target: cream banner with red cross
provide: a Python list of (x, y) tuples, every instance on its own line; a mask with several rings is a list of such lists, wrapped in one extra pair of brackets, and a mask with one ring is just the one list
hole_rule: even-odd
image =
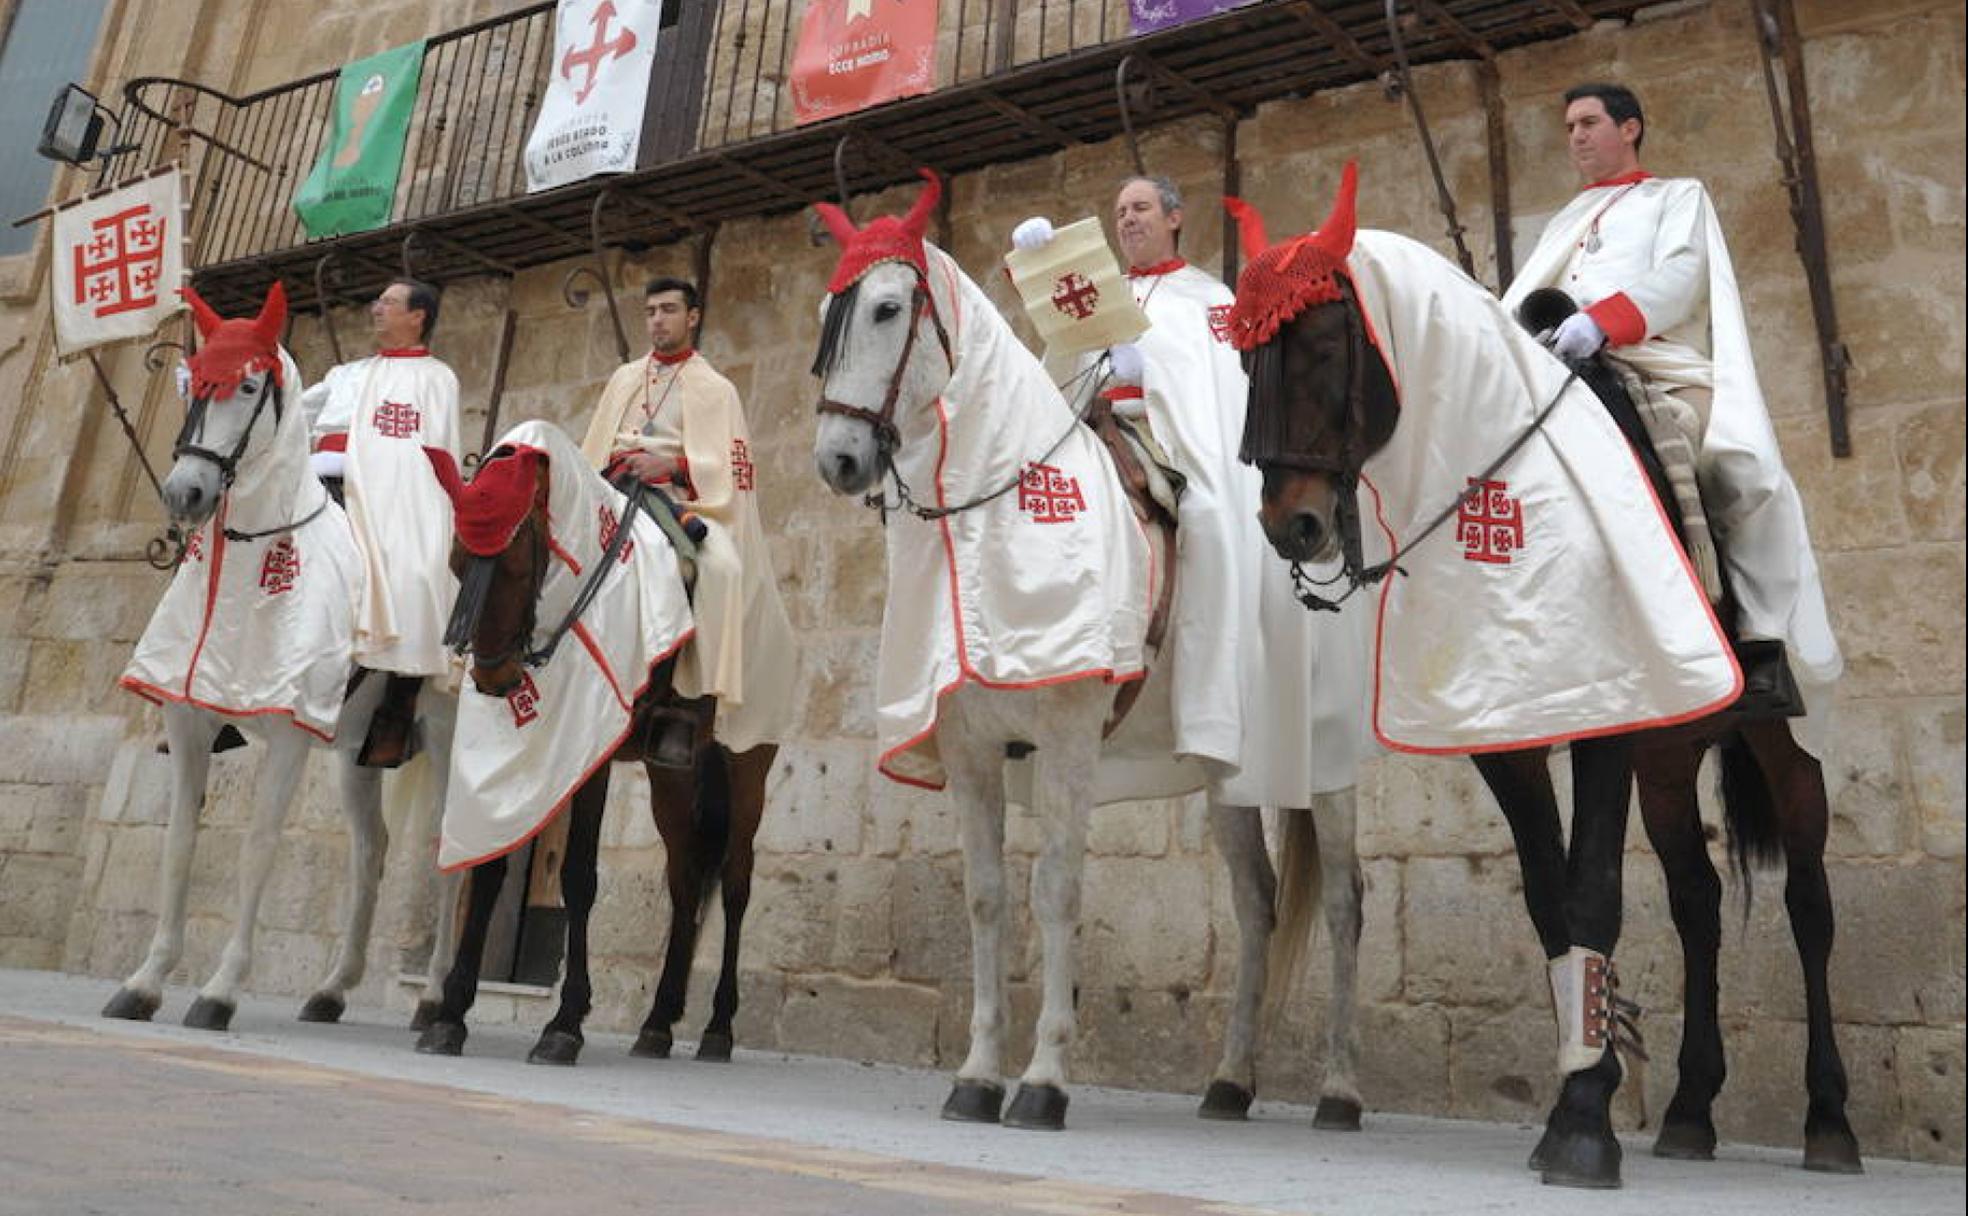
[(1090, 217), (1058, 229), (1053, 239), (1038, 249), (1011, 251), (1004, 263), (1049, 356), (1074, 354), (1132, 341), (1148, 329), (1150, 323), (1121, 274), (1098, 220)]
[(556, 11), (556, 30), (548, 86), (524, 153), (529, 193), (541, 191), (601, 174), (629, 172), (636, 169), (662, 6), (660, 0), (561, 0)]
[(53, 216), (54, 254), (51, 280), (57, 343), (63, 357), (109, 342), (147, 336), (184, 305), (177, 292), (184, 281), (184, 212), (178, 169), (176, 165), (109, 192), (58, 207)]

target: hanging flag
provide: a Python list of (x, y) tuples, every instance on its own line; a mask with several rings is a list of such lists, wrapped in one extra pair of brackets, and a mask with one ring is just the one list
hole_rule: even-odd
[(184, 281), (184, 217), (179, 166), (172, 165), (133, 183), (56, 207), (53, 217), (54, 250), (51, 280), (57, 345), (63, 358), (110, 341), (147, 336), (184, 305), (177, 291)]
[(556, 15), (556, 35), (549, 84), (524, 154), (529, 193), (548, 189), (604, 173), (632, 172), (636, 167), (661, 12), (661, 0), (560, 0)]
[(926, 94), (934, 89), (939, 0), (809, 0), (803, 15), (791, 73), (795, 122), (811, 123), (905, 97)]
[(415, 104), (426, 43), (418, 41), (348, 64), (342, 69), (336, 86), (328, 136), (318, 160), (292, 201), (310, 240), (384, 227), (391, 218), (409, 123)]
[(1072, 354), (1133, 341), (1149, 328), (1148, 316), (1140, 308), (1097, 219), (1089, 217), (1058, 229), (1051, 241), (1036, 250), (1012, 250), (1005, 258), (1006, 267), (1045, 348), (1051, 353)]
[(1128, 0), (1131, 33), (1136, 36), (1186, 23), (1249, 4), (1254, 0)]

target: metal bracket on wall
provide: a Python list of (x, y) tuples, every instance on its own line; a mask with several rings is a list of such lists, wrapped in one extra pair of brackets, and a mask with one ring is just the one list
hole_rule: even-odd
[(562, 294), (568, 306), (578, 311), (585, 308), (590, 298), (590, 291), (575, 285), (582, 276), (589, 277), (600, 290), (607, 309), (618, 354), (618, 362), (628, 362), (630, 349), (606, 262), (602, 237), (602, 215), (611, 197), (610, 189), (603, 189), (595, 198), (590, 214), (590, 264), (577, 266), (568, 272), (563, 281)]
[(335, 367), (346, 361), (333, 323), (331, 298), (327, 280), (330, 265), (339, 261), (339, 251), (331, 250), (317, 259), (314, 265), (312, 275), (316, 301), (320, 309), (321, 320), (329, 345)]
[(1848, 410), (1849, 350), (1840, 339), (1829, 267), (1827, 241), (1802, 52), (1792, 0), (1751, 0), (1758, 37), (1759, 54), (1775, 131), (1776, 153), (1780, 162), (1796, 235), (1796, 247), (1805, 270), (1821, 356), (1832, 453), (1836, 458), (1852, 455)]
[(1453, 195), (1446, 182), (1418, 94), (1413, 87), (1404, 39), (1401, 34), (1397, 0), (1385, 0), (1385, 27), (1395, 58), (1399, 91), (1404, 94), (1417, 129), (1429, 169), (1436, 187), (1438, 203), (1447, 225), (1447, 234), (1454, 245), (1459, 265), (1469, 277), (1475, 278), (1473, 259), (1464, 240), (1464, 227), (1460, 224)]

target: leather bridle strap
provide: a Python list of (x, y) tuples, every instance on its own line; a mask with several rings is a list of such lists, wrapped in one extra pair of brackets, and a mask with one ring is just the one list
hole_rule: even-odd
[(926, 283), (919, 277), (912, 296), (911, 318), (902, 348), (879, 409), (875, 410), (823, 397), (816, 407), (816, 413), (841, 415), (868, 423), (874, 430), (878, 448), (885, 461), (899, 446), (899, 433), (894, 417), (903, 383), (917, 340), (921, 321), (926, 313), (931, 321), (946, 359), (954, 368), (954, 358), (951, 344)]

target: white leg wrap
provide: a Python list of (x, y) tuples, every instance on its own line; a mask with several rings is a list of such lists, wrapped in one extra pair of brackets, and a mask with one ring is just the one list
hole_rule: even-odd
[(1558, 1065), (1562, 1076), (1592, 1068), (1600, 1061), (1613, 1035), (1613, 977), (1610, 959), (1598, 952), (1574, 945), (1565, 955), (1547, 962), (1558, 1034)]

